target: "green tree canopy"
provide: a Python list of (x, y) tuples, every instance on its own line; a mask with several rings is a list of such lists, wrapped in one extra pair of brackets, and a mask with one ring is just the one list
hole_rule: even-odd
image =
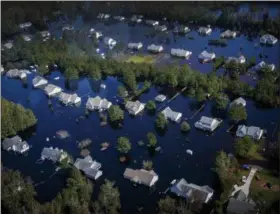
[(164, 117), (163, 113), (158, 113), (158, 114), (155, 121), (156, 127), (160, 129), (164, 129), (166, 128), (168, 124), (168, 120)]
[(187, 122), (188, 121), (183, 121), (180, 126), (181, 130), (181, 131), (185, 132), (189, 131), (191, 127), (190, 126)]
[(228, 96), (226, 94), (220, 93), (216, 96), (215, 100), (216, 108), (221, 110), (225, 110), (229, 102)]
[(146, 144), (150, 147), (155, 147), (157, 143), (157, 139), (155, 134), (151, 132), (148, 132), (147, 135), (148, 140), (148, 144)]
[(149, 100), (146, 104), (145, 106), (148, 111), (154, 111), (156, 109), (156, 105), (154, 101), (153, 100)]
[(242, 120), (246, 120), (247, 119), (247, 115), (246, 108), (244, 106), (237, 104), (233, 104), (230, 108), (228, 114), (230, 120), (237, 122)]
[(237, 155), (244, 158), (249, 158), (254, 154), (255, 150), (255, 144), (253, 140), (250, 137), (246, 136), (244, 137), (239, 139), (235, 142), (234, 147), (236, 155)]
[(108, 112), (109, 118), (111, 122), (115, 122), (120, 121), (124, 119), (124, 113), (122, 109), (117, 105), (113, 105), (109, 108)]
[(117, 149), (120, 153), (124, 153), (124, 154), (128, 153), (131, 149), (131, 143), (130, 143), (128, 138), (126, 137), (119, 137), (118, 140)]

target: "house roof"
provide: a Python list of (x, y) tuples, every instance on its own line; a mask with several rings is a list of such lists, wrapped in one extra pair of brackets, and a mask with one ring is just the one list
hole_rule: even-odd
[(172, 110), (171, 109), (170, 107), (166, 107), (162, 112), (166, 118), (168, 118), (172, 120), (175, 120), (176, 121), (180, 115), (183, 115), (179, 112), (176, 112)]
[(44, 147), (41, 153), (41, 157), (42, 156), (45, 158), (52, 159), (50, 160), (57, 162), (55, 161), (59, 161), (61, 156), (64, 151), (61, 148), (61, 150), (57, 148), (49, 147), (50, 148)]
[(241, 97), (238, 98), (232, 101), (231, 105), (234, 104), (240, 104), (244, 106), (246, 106), (246, 100)]
[(215, 55), (215, 54), (213, 51), (212, 53), (208, 52), (205, 50), (203, 52), (202, 51), (198, 57), (202, 59), (212, 59)]
[(33, 85), (37, 85), (38, 83), (43, 84), (47, 84), (48, 82), (46, 79), (40, 76), (35, 76), (37, 77), (34, 77), (32, 81)]
[(91, 156), (88, 156), (83, 159), (79, 158), (77, 158), (74, 164), (74, 165), (76, 168), (85, 172), (86, 170), (87, 172), (89, 168), (97, 170), (101, 168), (101, 164), (100, 163), (95, 161), (95, 160), (93, 161)]
[(149, 186), (151, 183), (154, 177), (158, 175), (153, 171), (148, 171), (143, 169), (137, 170), (139, 169), (135, 170), (128, 168), (127, 167), (124, 173), (124, 176), (134, 181), (135, 182), (140, 182), (144, 184)]
[(234, 198), (231, 198), (229, 201), (229, 203), (227, 209), (227, 213), (242, 214), (257, 214), (257, 212), (256, 207), (254, 203), (251, 203), (243, 201), (238, 200)]
[(208, 124), (206, 125), (212, 126), (216, 119), (215, 118), (205, 117), (207, 116), (202, 116), (200, 120), (200, 122), (204, 123), (202, 124)]
[(247, 198), (246, 194), (241, 190), (239, 190), (239, 191), (235, 193), (234, 198), (240, 201), (245, 201)]
[(22, 141), (22, 139), (17, 135), (11, 138), (7, 138), (3, 140), (5, 141), (2, 142), (3, 149), (7, 150), (13, 146), (16, 146), (19, 150), (25, 146), (28, 145), (26, 141)]
[(48, 84), (45, 88), (44, 90), (48, 93), (50, 93), (54, 90), (56, 89), (60, 89), (61, 91), (61, 88), (57, 86), (52, 84)]
[(127, 101), (126, 106), (125, 104), (126, 109), (130, 110), (135, 112), (138, 111), (141, 106), (142, 105), (144, 105), (142, 103), (137, 100), (138, 101), (132, 102), (134, 101)]

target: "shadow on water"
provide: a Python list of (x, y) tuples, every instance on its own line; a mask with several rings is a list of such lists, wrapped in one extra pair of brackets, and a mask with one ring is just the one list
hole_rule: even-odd
[(26, 141), (31, 137), (35, 135), (36, 135), (37, 126), (35, 125), (33, 126), (32, 126), (23, 131), (19, 132), (18, 134), (22, 139)]

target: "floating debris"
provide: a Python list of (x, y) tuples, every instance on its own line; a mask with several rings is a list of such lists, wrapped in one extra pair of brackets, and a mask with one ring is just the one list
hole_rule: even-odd
[(137, 144), (140, 146), (144, 146), (146, 144), (142, 141), (138, 141)]
[(187, 151), (186, 149), (186, 153), (192, 155), (193, 155), (193, 151), (188, 149)]
[(60, 130), (56, 132), (57, 137), (61, 139), (64, 139), (69, 137), (70, 135), (68, 131), (64, 130)]
[(60, 79), (60, 77), (56, 77), (53, 79), (58, 80)]
[(55, 171), (57, 172), (58, 171), (62, 168), (60, 167), (56, 167)]
[(160, 150), (161, 152), (161, 147), (159, 145), (156, 149), (155, 147), (155, 151), (159, 152)]
[(92, 142), (93, 141), (89, 138), (87, 138), (79, 142), (78, 143), (78, 147), (81, 149), (83, 149), (89, 146)]
[(48, 136), (46, 139), (47, 143), (49, 140)]
[(106, 150), (109, 146), (110, 144), (107, 142), (103, 142), (105, 143), (101, 143), (101, 148), (102, 146), (101, 151), (102, 151)]
[(107, 124), (107, 122), (106, 121), (102, 121), (101, 123), (100, 121), (100, 126), (106, 126)]
[(120, 162), (125, 162), (126, 161), (126, 157), (124, 156), (122, 156), (119, 158)]
[(80, 155), (84, 157), (85, 157), (89, 156), (90, 152), (88, 149), (83, 149), (82, 151), (81, 149)]

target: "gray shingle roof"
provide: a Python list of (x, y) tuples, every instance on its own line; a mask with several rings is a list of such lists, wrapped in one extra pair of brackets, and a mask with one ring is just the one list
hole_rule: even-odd
[(255, 204), (243, 201), (238, 200), (234, 198), (231, 198), (229, 201), (229, 203), (227, 209), (227, 214), (257, 214), (257, 212)]

